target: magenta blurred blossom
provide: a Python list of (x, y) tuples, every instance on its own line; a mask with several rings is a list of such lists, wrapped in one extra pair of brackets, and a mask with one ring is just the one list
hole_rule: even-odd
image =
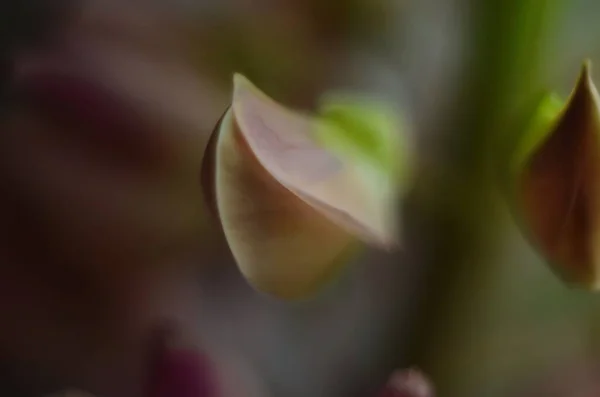
[(419, 371), (413, 368), (405, 370), (399, 370), (393, 373), (388, 382), (378, 396), (379, 397), (433, 397), (435, 396), (433, 387), (429, 379)]
[(216, 374), (213, 366), (207, 356), (197, 348), (178, 345), (168, 336), (161, 338), (152, 360), (148, 383), (147, 397), (218, 397)]

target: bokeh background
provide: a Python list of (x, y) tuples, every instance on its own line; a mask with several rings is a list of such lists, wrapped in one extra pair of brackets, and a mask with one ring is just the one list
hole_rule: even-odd
[[(172, 266), (186, 265), (188, 285), (179, 288), (188, 307), (168, 310), (191, 328), (199, 343), (216, 356), (232, 356), (261, 391), (254, 394), (287, 397), (363, 397), (373, 395), (394, 369), (416, 365), (431, 377), (439, 397), (548, 396), (596, 396), (600, 391), (600, 297), (564, 286), (521, 235), (496, 183), (488, 161), (514, 133), (500, 108), (510, 108), (526, 95), (524, 85), (550, 88), (565, 97), (572, 90), (583, 58), (600, 61), (600, 3), (593, 0), (564, 1), (534, 49), (511, 51), (512, 29), (518, 30), (523, 12), (533, 18), (544, 9), (527, 0), (529, 11), (520, 10), (517, 1), (417, 0), (183, 0), (35, 2), (25, 0), (1, 6), (5, 93), (10, 91), (14, 59), (24, 52), (43, 49), (59, 31), (64, 37), (92, 35), (96, 39), (147, 58), (160, 67), (145, 80), (137, 80), (138, 69), (116, 68), (132, 93), (147, 99), (148, 113), (158, 109), (160, 120), (186, 133), (168, 135), (190, 147), (186, 153), (200, 165), (203, 150), (214, 125), (228, 105), (232, 73), (242, 72), (276, 100), (296, 108), (310, 111), (321, 94), (334, 88), (370, 93), (390, 101), (409, 118), (419, 160), (419, 181), (413, 194), (403, 202), (403, 249), (394, 255), (368, 250), (353, 259), (339, 279), (314, 299), (293, 303), (279, 302), (253, 291), (241, 277), (215, 223), (204, 211), (201, 195), (192, 188), (158, 184), (156, 189), (174, 189), (186, 199), (154, 203), (168, 217), (169, 206), (198, 205), (198, 212), (177, 212), (190, 215), (200, 226), (181, 226), (194, 236), (179, 255), (160, 257)], [(104, 213), (102, 197), (75, 194), (64, 196), (81, 201), (81, 214)], [(14, 164), (43, 162), (8, 139), (4, 146)], [(225, 378), (240, 396), (253, 395), (240, 374)], [(83, 172), (70, 178), (64, 189), (76, 191), (94, 175)], [(94, 250), (82, 236), (77, 262), (85, 267)], [(112, 196), (107, 191), (128, 188), (115, 180), (93, 194)], [(506, 65), (516, 77), (503, 81), (495, 64)], [(4, 98), (6, 120), (14, 113), (8, 93)], [(14, 333), (0, 341), (5, 344), (24, 334)], [(53, 362), (50, 352), (38, 363)], [(528, 65), (539, 64), (532, 78)], [(120, 226), (137, 221), (127, 217)], [(92, 364), (84, 372), (95, 372)], [(66, 364), (63, 374), (73, 369)]]

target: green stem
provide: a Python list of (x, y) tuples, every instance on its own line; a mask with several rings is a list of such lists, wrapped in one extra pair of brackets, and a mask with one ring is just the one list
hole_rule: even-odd
[(468, 77), (466, 87), (456, 109), (449, 145), (443, 146), (451, 148), (444, 160), (444, 175), (427, 180), (432, 188), (424, 202), (430, 205), (424, 209), (429, 220), (426, 268), (431, 270), (426, 284), (429, 292), (420, 311), (422, 315), (416, 329), (411, 362), (421, 367), (433, 378), (439, 397), (463, 397), (467, 394), (466, 385), (477, 370), (482, 352), (474, 351), (472, 342), (476, 337), (476, 329), (486, 310), (486, 285), (492, 282), (495, 256), (502, 226), (493, 176), (498, 144), (507, 138), (506, 126), (511, 113), (534, 93), (543, 80), (543, 45), (547, 42), (548, 28), (561, 2), (557, 0), (471, 0), (473, 53), (465, 69)]

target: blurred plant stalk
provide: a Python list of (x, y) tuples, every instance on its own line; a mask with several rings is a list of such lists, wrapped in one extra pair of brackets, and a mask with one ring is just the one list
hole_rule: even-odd
[(513, 113), (525, 104), (544, 82), (544, 46), (552, 33), (551, 26), (563, 2), (551, 0), (472, 0), (463, 3), (471, 12), (470, 19), (471, 57), (465, 65), (465, 90), (459, 96), (450, 123), (450, 141), (438, 157), (442, 163), (436, 169), (445, 170), (442, 174), (422, 176), (423, 186), (416, 194), (424, 220), (424, 251), (419, 253), (427, 272), (424, 285), (427, 289), (415, 330), (410, 360), (430, 375), (439, 395), (450, 397), (468, 395), (474, 383), (473, 377), (481, 372), (482, 345), (476, 346), (479, 327), (483, 327), (491, 288), (498, 268), (499, 244), (506, 228), (496, 184), (497, 165), (504, 161), (498, 150), (510, 138), (508, 125)]

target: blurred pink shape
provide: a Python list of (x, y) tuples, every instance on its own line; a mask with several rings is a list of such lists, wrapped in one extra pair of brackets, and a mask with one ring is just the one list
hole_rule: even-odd
[(147, 397), (210, 397), (217, 396), (217, 389), (216, 380), (213, 368), (206, 356), (193, 347), (177, 346), (171, 343), (167, 336), (162, 337), (153, 360), (147, 392)]
[(419, 371), (415, 369), (409, 369), (405, 370), (399, 370), (393, 373), (385, 387), (377, 397), (434, 397), (435, 393), (432, 385), (429, 379)]

